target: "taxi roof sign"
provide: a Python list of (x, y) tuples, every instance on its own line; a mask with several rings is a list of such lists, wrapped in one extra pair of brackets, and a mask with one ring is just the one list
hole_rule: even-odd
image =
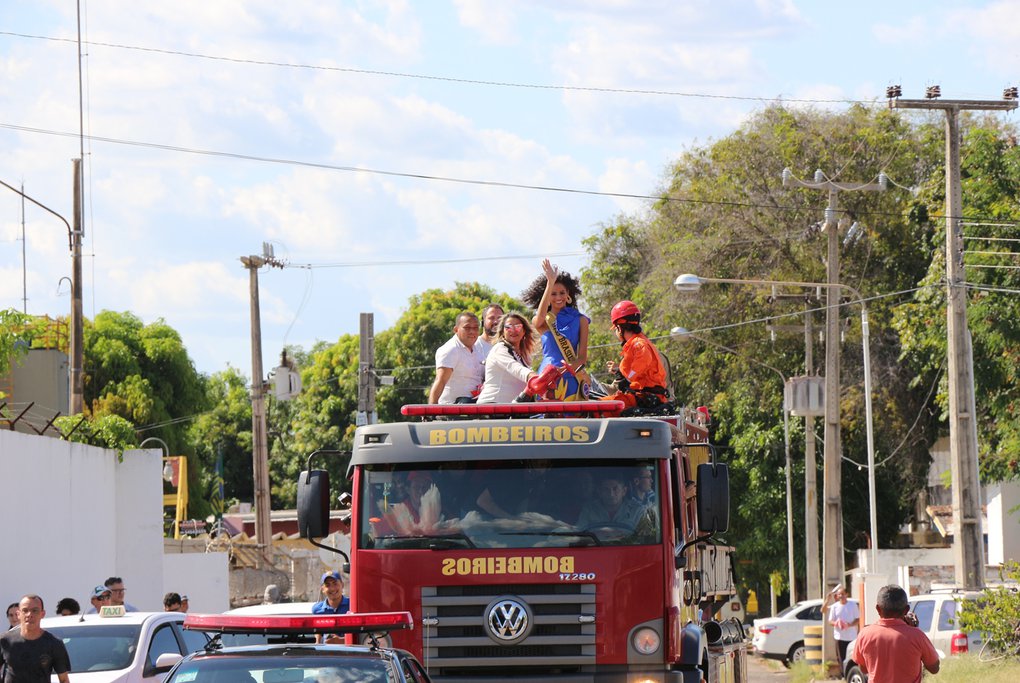
[(338, 615), (261, 615), (257, 616), (214, 614), (187, 614), (182, 628), (209, 632), (238, 634), (251, 633), (282, 635), (304, 633), (361, 633), (413, 629), (413, 621), (410, 612), (383, 612), (379, 613), (350, 613)]
[(126, 612), (124, 605), (105, 605), (100, 607), (99, 616), (102, 618), (116, 618), (125, 616)]

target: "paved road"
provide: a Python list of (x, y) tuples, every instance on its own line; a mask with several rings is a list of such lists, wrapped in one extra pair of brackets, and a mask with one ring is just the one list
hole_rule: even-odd
[(750, 656), (748, 664), (749, 683), (787, 683), (789, 680), (789, 674), (786, 669), (776, 670), (776, 667), (768, 665), (759, 657)]

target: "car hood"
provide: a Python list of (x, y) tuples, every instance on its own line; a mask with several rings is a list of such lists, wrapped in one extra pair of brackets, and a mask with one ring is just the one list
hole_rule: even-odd
[[(75, 672), (70, 673), (69, 676), (75, 683), (129, 683), (128, 669), (122, 669), (113, 671)], [(165, 676), (165, 673), (151, 679), (151, 683), (160, 683)], [(55, 675), (51, 675), (51, 683), (58, 683), (59, 678)]]

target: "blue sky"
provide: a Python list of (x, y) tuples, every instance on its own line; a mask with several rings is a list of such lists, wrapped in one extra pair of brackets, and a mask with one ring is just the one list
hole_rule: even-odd
[[(476, 280), (515, 295), (537, 274), (543, 254), (576, 273), (584, 265), (580, 240), (622, 212), (643, 213), (642, 201), (339, 170), (359, 168), (390, 173), (642, 195), (655, 193), (666, 165), (686, 148), (726, 136), (773, 98), (839, 111), (854, 99), (885, 105), (885, 86), (901, 82), (906, 97), (921, 97), (926, 85), (939, 84), (945, 97), (993, 99), (1020, 80), (1020, 0), (832, 3), (783, 1), (579, 0), (497, 2), (493, 0), (345, 1), (180, 0), (162, 4), (83, 0), (85, 171), (85, 314), (128, 309), (148, 323), (161, 317), (180, 332), (200, 372), (216, 372), (230, 364), (250, 374), (248, 277), (239, 260), (269, 242), (289, 267), (260, 274), (265, 365), (271, 368), (285, 342), (305, 346), (357, 332), (359, 311), (374, 311), (376, 331), (390, 327), (416, 292)], [(75, 3), (70, 0), (6, 0), (0, 6), (0, 178), (71, 219), (71, 159), (80, 153)], [(27, 308), (31, 314), (65, 315), (69, 307), (67, 231), (57, 219), (28, 204), (22, 243), (21, 200), (0, 186), (0, 308)]]

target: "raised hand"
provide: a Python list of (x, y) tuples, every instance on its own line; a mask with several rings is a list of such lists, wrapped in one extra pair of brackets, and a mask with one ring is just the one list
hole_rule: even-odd
[(558, 275), (558, 271), (556, 267), (553, 266), (548, 258), (547, 258), (542, 261), (542, 268), (548, 283), (554, 283)]

